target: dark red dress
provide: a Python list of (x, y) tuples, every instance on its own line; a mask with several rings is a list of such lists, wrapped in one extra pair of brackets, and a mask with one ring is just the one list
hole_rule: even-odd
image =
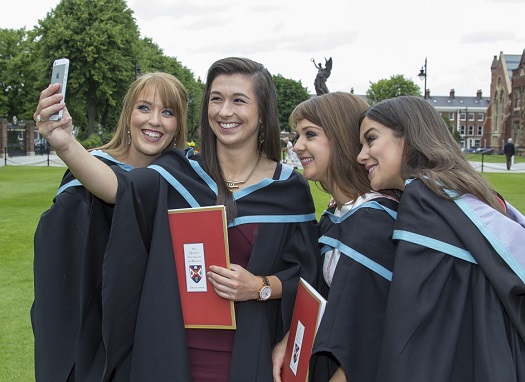
[[(190, 362), (193, 382), (226, 382), (229, 378), (230, 363), (232, 354), (235, 334), (235, 330), (195, 329), (187, 329), (186, 333), (189, 351)], [(246, 268), (249, 260), (252, 249), (256, 239), (259, 225), (254, 223), (232, 227), (228, 229), (228, 238), (230, 254), (230, 262)], [(235, 306), (237, 312), (237, 302)]]

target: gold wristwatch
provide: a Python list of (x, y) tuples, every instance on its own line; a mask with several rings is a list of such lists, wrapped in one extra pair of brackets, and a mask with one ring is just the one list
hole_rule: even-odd
[(259, 296), (259, 301), (266, 301), (271, 297), (272, 289), (271, 289), (269, 280), (267, 276), (259, 276), (262, 280), (263, 284), (261, 288), (258, 292)]

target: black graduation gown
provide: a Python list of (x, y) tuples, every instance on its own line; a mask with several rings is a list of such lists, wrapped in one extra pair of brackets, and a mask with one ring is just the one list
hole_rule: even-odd
[(315, 339), (310, 365), (309, 379), (316, 382), (328, 381), (340, 365), (343, 369), (348, 381), (371, 381), (375, 379), (381, 343), (383, 322), (393, 268), (395, 247), (392, 237), (398, 202), (384, 197), (380, 197), (363, 203), (340, 218), (333, 215), (334, 209), (325, 211), (320, 222), (321, 237), (318, 241), (324, 246), (322, 253), (337, 248), (342, 251), (329, 289), (322, 275), (319, 276), (320, 291), (327, 299), (327, 305)]
[[(35, 376), (37, 381), (47, 381), (58, 382), (73, 379), (72, 371), (76, 363), (77, 341), (80, 329), (87, 316), (96, 314), (100, 303), (95, 299), (96, 289), (100, 290), (101, 281), (98, 272), (94, 272), (103, 255), (108, 238), (113, 207), (92, 196), (68, 170), (65, 174), (51, 208), (43, 213), (39, 221), (34, 237), (34, 301), (31, 310), (31, 318), (35, 341)], [(97, 151), (94, 155), (109, 166), (121, 166), (128, 171), (131, 167), (118, 162), (103, 152)], [(92, 327), (88, 338), (92, 336)]]
[(394, 271), (386, 313), (383, 344), (378, 371), (377, 381), (405, 382), (409, 381), (498, 382), (525, 381), (525, 220), (520, 215), (521, 224), (502, 215), (469, 194), (455, 201), (446, 201), (427, 188), (420, 179), (407, 185), (400, 202), (394, 235), (398, 242), (395, 258)]
[[(130, 381), (191, 381), (191, 375), (176, 272), (169, 227), (167, 209), (214, 205), (216, 200), (216, 186), (195, 160), (188, 161), (180, 151), (174, 150), (164, 154), (151, 168), (134, 170), (123, 176), (119, 174), (119, 186), (112, 229), (104, 264), (103, 305), (103, 333), (107, 356), (103, 380)], [(289, 327), (299, 276), (311, 282), (316, 282), (319, 253), (316, 240), (318, 236), (313, 204), (307, 183), (302, 176), (279, 163), (274, 180), (267, 180), (236, 193), (237, 217), (233, 224), (259, 222), (259, 232), (247, 268), (255, 275), (277, 275), (283, 283), (283, 299), (264, 302), (250, 301), (238, 303), (237, 327), (230, 371), (230, 381), (272, 381), (271, 349)]]

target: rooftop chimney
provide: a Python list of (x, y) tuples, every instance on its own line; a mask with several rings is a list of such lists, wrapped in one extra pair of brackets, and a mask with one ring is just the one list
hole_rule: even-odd
[(481, 89), (477, 91), (476, 95), (478, 100), (481, 100), (482, 98), (482, 91)]
[(456, 90), (452, 89), (450, 91), (450, 97), (451, 99), (455, 99), (455, 91)]

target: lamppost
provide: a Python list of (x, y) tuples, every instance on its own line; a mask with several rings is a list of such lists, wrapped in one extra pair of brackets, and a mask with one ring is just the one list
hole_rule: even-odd
[(193, 93), (190, 93), (189, 98), (189, 113), (190, 125), (188, 129), (189, 130), (190, 140), (194, 142), (194, 136), (195, 132), (194, 125), (194, 100)]
[(427, 97), (427, 58), (425, 58), (424, 66), (422, 67), (418, 76), (421, 79), (419, 80), (424, 80), (424, 99), (428, 98)]
[(141, 69), (139, 65), (138, 64), (136, 56), (134, 60), (135, 72), (135, 79), (137, 79), (142, 73), (141, 74)]

